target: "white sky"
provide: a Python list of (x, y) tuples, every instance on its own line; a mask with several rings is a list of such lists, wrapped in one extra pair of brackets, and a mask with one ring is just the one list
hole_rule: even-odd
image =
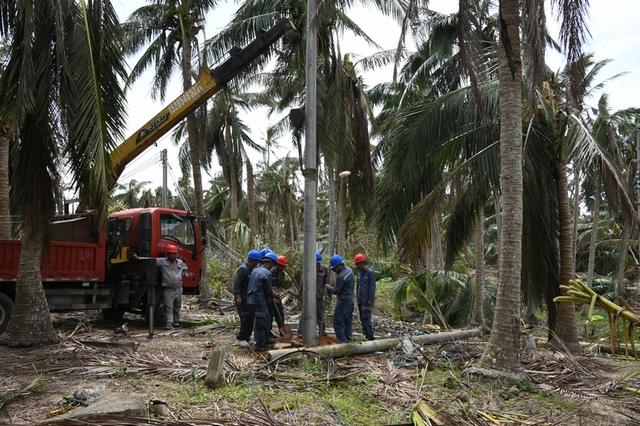
[[(590, 27), (592, 38), (586, 50), (594, 52), (597, 60), (608, 58), (615, 60), (602, 71), (601, 78), (623, 72), (627, 74), (607, 84), (605, 90), (610, 96), (610, 105), (614, 110), (640, 105), (640, 87), (637, 82), (640, 75), (640, 31), (637, 23), (640, 10), (640, 2), (629, 0), (591, 0)], [(128, 105), (127, 136), (135, 131), (167, 104), (181, 93), (181, 78), (178, 72), (172, 80), (164, 103), (152, 100), (150, 94), (152, 73), (150, 69), (137, 81), (127, 95)], [(125, 183), (132, 179), (153, 182), (149, 187), (161, 186), (162, 178), (161, 167), (159, 163), (160, 151), (166, 148), (169, 152), (169, 163), (176, 178), (180, 175), (176, 148), (167, 135), (131, 163), (123, 173), (119, 183)], [(370, 8), (355, 7), (349, 12), (350, 17), (384, 49), (395, 49), (400, 30), (398, 25), (391, 19)], [(238, 6), (237, 2), (222, 2), (207, 18), (206, 37), (212, 37), (229, 22)], [(263, 141), (269, 125), (275, 123), (280, 117), (266, 117), (266, 110), (257, 110), (245, 115), (245, 123), (251, 126), (251, 133), (256, 143)], [(341, 41), (342, 52), (366, 56), (376, 52), (375, 48), (346, 33)], [(114, 5), (122, 22), (133, 11), (147, 2), (140, 0), (113, 0)], [(392, 66), (383, 69), (363, 74), (365, 83), (370, 86), (392, 79)], [(457, 10), (458, 0), (431, 0), (429, 8), (449, 14)], [(276, 152), (276, 156), (282, 157), (289, 153), (296, 155), (293, 147), (285, 139)], [(562, 68), (563, 62), (561, 55), (551, 53), (547, 58), (549, 65), (554, 69)], [(553, 22), (550, 33), (557, 38), (558, 24)], [(255, 161), (263, 158), (257, 151), (249, 154)], [(137, 57), (129, 59), (129, 66), (134, 65)], [(219, 173), (219, 167), (215, 166), (211, 174)], [(171, 176), (168, 183), (171, 190), (173, 186)], [(209, 177), (205, 174), (205, 187)]]

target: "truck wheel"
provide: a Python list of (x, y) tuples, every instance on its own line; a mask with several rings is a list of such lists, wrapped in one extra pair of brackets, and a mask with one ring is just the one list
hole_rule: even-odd
[(12, 313), (14, 304), (12, 300), (6, 295), (0, 292), (0, 335), (4, 332), (7, 326)]
[(122, 321), (124, 313), (125, 312), (121, 309), (117, 308), (105, 308), (107, 309), (102, 309), (102, 315), (104, 320), (112, 322), (118, 322)]

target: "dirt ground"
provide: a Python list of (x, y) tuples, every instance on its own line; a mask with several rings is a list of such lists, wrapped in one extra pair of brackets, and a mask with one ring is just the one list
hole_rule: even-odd
[[(501, 384), (465, 374), (463, 370), (481, 355), (484, 342), (480, 339), (405, 349), (398, 348), (389, 352), (334, 360), (308, 355), (298, 356), (271, 363), (261, 354), (232, 346), (238, 319), (231, 305), (221, 303), (207, 308), (197, 305), (195, 297), (186, 297), (183, 312), (183, 328), (172, 331), (159, 330), (153, 339), (149, 339), (142, 318), (126, 315), (128, 334), (124, 336), (113, 332), (120, 325), (103, 321), (99, 312), (81, 312), (53, 315), (60, 334), (60, 343), (53, 346), (27, 349), (0, 347), (0, 424), (26, 424), (43, 422), (64, 397), (71, 395), (78, 386), (89, 388), (104, 384), (107, 393), (116, 392), (141, 395), (146, 401), (161, 400), (167, 402), (166, 423), (184, 419), (236, 419), (235, 424), (283, 424), (372, 425), (411, 424), (411, 411), (421, 399), (422, 412), (435, 412), (432, 424), (500, 425), (509, 424), (544, 425), (579, 425), (640, 424), (640, 396), (630, 391), (639, 387), (639, 365), (636, 361), (595, 357), (572, 358), (561, 354), (542, 351), (537, 360), (524, 366), (530, 380), (519, 383)], [(211, 349), (214, 345), (226, 345), (225, 384), (210, 390), (202, 383)], [(373, 318), (379, 336), (401, 331), (425, 332), (416, 325), (408, 326), (379, 315)], [(297, 317), (291, 316), (289, 322), (296, 323)], [(332, 343), (332, 335), (322, 343)], [(280, 346), (289, 345), (282, 339)]]

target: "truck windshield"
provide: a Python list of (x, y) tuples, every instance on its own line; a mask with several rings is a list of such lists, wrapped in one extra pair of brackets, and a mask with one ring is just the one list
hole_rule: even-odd
[(192, 223), (190, 219), (186, 217), (182, 217), (174, 214), (167, 214), (160, 217), (161, 238), (175, 241), (184, 246), (191, 247), (191, 248), (195, 245), (194, 231)]

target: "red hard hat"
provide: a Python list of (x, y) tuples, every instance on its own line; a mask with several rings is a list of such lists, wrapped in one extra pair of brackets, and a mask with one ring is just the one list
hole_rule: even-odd
[(168, 245), (166, 250), (168, 254), (169, 253), (176, 254), (178, 253), (178, 249), (177, 246), (173, 245)]
[(277, 257), (277, 259), (276, 263), (281, 266), (285, 267), (288, 266), (288, 260), (286, 256), (282, 255), (281, 255)]
[(356, 264), (365, 262), (367, 259), (367, 258), (364, 254), (360, 253), (357, 253), (354, 257), (354, 258), (353, 262)]

